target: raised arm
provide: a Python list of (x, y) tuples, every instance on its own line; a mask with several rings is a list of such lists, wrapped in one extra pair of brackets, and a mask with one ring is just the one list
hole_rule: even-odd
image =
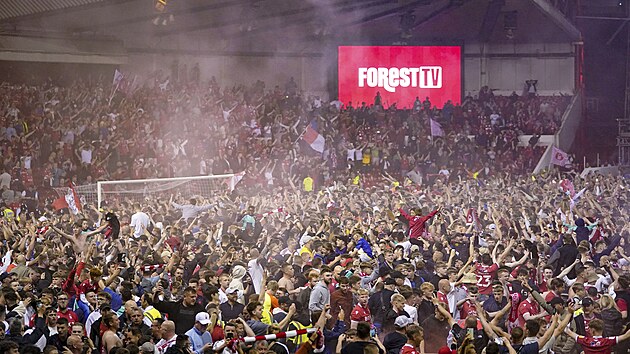
[(436, 295), (434, 293), (432, 300), (433, 303), (441, 314), (446, 318), (450, 327), (452, 327), (455, 323), (455, 321), (450, 313), (450, 312), (440, 305), (440, 303), (438, 300)]
[(538, 343), (540, 349), (541, 348), (550, 340), (553, 333), (554, 333), (555, 329), (558, 324), (558, 316), (559, 315), (555, 314), (552, 317), (552, 322), (549, 327), (545, 332), (542, 337), (538, 339)]

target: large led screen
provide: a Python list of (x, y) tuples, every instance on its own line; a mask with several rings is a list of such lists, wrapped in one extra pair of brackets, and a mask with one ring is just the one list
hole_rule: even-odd
[(338, 80), (339, 100), (347, 105), (350, 101), (354, 107), (360, 106), (362, 101), (372, 105), (377, 92), (381, 94), (383, 106), (388, 107), (395, 103), (398, 108), (411, 108), (417, 96), (423, 102), (427, 96), (431, 103), (441, 108), (449, 99), (454, 103), (460, 103), (462, 91), (461, 86), (461, 46), (339, 46), (338, 51)]

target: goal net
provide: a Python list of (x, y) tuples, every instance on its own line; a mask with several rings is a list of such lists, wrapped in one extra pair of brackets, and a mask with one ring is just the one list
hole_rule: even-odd
[[(228, 191), (239, 181), (243, 174), (227, 174), (220, 175), (185, 177), (129, 180), (105, 181), (100, 181), (94, 184), (78, 186), (73, 187), (81, 200), (82, 204), (92, 204), (100, 207), (105, 203), (109, 204), (123, 201), (140, 202), (154, 198), (170, 198), (171, 195), (186, 198), (198, 196), (205, 197), (212, 197), (215, 193)], [(66, 194), (67, 188), (58, 188), (57, 192), (61, 195)]]

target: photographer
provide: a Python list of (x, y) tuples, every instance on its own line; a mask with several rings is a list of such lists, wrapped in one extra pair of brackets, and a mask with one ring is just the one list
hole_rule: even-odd
[(383, 346), (378, 339), (378, 337), (371, 337), (371, 330), (370, 325), (366, 322), (359, 322), (356, 329), (357, 331), (357, 340), (347, 343), (341, 350), (340, 354), (348, 354), (363, 353), (365, 348), (368, 346), (374, 345), (378, 346), (379, 354), (385, 354), (385, 350)]

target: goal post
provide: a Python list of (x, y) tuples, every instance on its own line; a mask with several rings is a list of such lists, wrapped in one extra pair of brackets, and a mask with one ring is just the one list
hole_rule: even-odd
[[(146, 179), (103, 181), (91, 184), (72, 186), (83, 204), (96, 204), (100, 209), (104, 201), (134, 201), (141, 202), (152, 196), (161, 197), (168, 197), (175, 195), (186, 198), (198, 196), (207, 197), (218, 191), (222, 192), (231, 190), (243, 176), (244, 172), (231, 174), (200, 176)], [(67, 192), (67, 188), (58, 187), (54, 189), (59, 196), (64, 196)]]
[(164, 196), (177, 195), (187, 198), (197, 196), (209, 196), (216, 191), (224, 191), (229, 189), (231, 180), (237, 175), (235, 174), (217, 175), (145, 179), (106, 181), (100, 181), (96, 183), (96, 201), (99, 208), (103, 205), (103, 202), (111, 200), (125, 200), (140, 201), (152, 196)]

